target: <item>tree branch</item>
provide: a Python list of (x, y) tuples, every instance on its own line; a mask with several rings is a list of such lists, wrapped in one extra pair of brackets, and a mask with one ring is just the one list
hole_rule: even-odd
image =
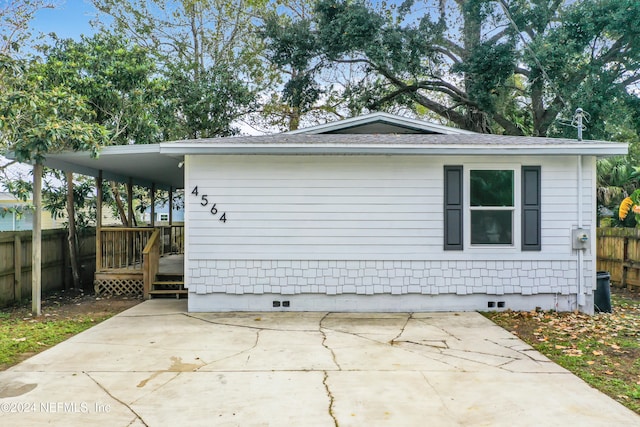
[(518, 127), (509, 120), (503, 116), (499, 114), (494, 114), (492, 117), (509, 135), (524, 136), (524, 132)]

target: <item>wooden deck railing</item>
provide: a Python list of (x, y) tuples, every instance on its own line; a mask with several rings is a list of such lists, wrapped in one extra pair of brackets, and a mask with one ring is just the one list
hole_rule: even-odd
[(160, 255), (169, 254), (179, 254), (184, 253), (184, 225), (173, 225), (154, 228), (150, 227), (137, 227), (133, 228), (121, 227), (104, 227), (100, 229), (100, 243), (97, 248), (96, 258), (98, 271), (113, 270), (126, 270), (143, 271), (143, 251), (155, 230), (159, 230), (158, 240)]
[(97, 260), (97, 270), (113, 270), (117, 269), (138, 270), (142, 270), (143, 262), (142, 253), (148, 241), (155, 229), (150, 227), (138, 228), (110, 227), (104, 227), (99, 230), (100, 236), (100, 243), (97, 248), (96, 258)]
[(161, 254), (161, 249), (162, 245), (161, 238), (161, 230), (156, 229), (150, 237), (142, 253), (143, 259), (143, 298), (146, 300), (149, 296), (149, 290), (151, 289), (151, 285), (156, 279), (159, 268), (159, 262)]
[(180, 254), (184, 253), (184, 225), (178, 225), (164, 226), (158, 227), (162, 230), (161, 235), (161, 254)]

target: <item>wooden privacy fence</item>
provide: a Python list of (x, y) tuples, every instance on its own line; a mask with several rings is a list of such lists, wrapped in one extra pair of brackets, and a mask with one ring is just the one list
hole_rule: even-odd
[[(17, 232), (0, 232), (0, 307), (5, 307), (31, 298), (32, 231), (19, 231)], [(42, 293), (71, 288), (72, 282), (67, 236), (67, 231), (64, 229), (42, 230)], [(95, 229), (91, 228), (80, 232), (78, 246), (80, 254), (81, 278), (83, 285), (92, 284), (95, 271)]]
[(597, 228), (597, 267), (598, 271), (609, 271), (611, 278), (611, 283), (615, 286), (632, 288), (635, 286), (640, 286), (640, 229), (632, 228)]

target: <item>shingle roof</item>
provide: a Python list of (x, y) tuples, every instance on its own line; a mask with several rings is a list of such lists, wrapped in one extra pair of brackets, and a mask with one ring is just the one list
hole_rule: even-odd
[(104, 147), (98, 159), (90, 159), (88, 153), (70, 152), (47, 155), (44, 165), (51, 167), (96, 176), (100, 173), (106, 179), (124, 182), (131, 178), (134, 184), (149, 186), (153, 181), (160, 188), (181, 188), (184, 184), (184, 174), (181, 168), (185, 155), (361, 155), (439, 155), (448, 156), (471, 155), (494, 156), (517, 155), (521, 156), (536, 155), (590, 155), (600, 157), (628, 154), (627, 144), (602, 141), (506, 136), (470, 133), (428, 134), (397, 134), (393, 133), (369, 134), (358, 133), (354, 134), (332, 133), (321, 134), (287, 133), (274, 135), (184, 140), (157, 144)]
[(527, 137), (481, 134), (345, 134), (285, 134), (257, 136), (240, 136), (229, 138), (215, 138), (183, 140), (165, 143), (164, 146), (194, 144), (215, 145), (245, 145), (249, 144), (262, 145), (319, 145), (328, 144), (351, 145), (370, 145), (381, 146), (385, 145), (430, 146), (454, 145), (467, 146), (564, 146), (571, 147), (575, 146), (608, 145), (621, 145), (613, 142), (554, 138)]

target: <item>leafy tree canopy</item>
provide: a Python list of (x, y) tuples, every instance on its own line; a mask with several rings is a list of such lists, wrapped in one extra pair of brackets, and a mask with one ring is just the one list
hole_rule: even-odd
[(405, 105), (417, 111), (425, 109), (464, 129), (518, 135), (561, 136), (576, 131), (559, 125), (559, 118), (571, 118), (576, 108), (580, 106), (591, 114), (589, 137), (606, 139), (623, 134), (620, 130), (632, 128), (637, 134), (639, 119), (638, 83), (640, 79), (640, 28), (635, 23), (640, 22), (640, 3), (634, 0), (586, 0), (579, 2), (556, 0), (446, 0), (420, 2), (407, 0), (398, 7), (384, 4), (376, 6), (360, 0), (319, 0), (311, 24), (305, 26), (313, 29), (314, 45), (306, 38), (293, 38), (297, 23), (281, 22), (281, 32), (270, 30), (273, 38), (289, 44), (287, 54), (292, 64), (303, 52), (319, 50), (317, 57), (326, 59), (333, 66), (358, 65), (364, 78), (357, 84), (346, 88), (352, 106), (372, 110), (383, 109), (390, 105)]
[(259, 58), (261, 43), (256, 36), (253, 15), (267, 4), (267, 0), (174, 0), (170, 1), (148, 0), (93, 0), (93, 4), (101, 13), (98, 22), (102, 28), (115, 28), (118, 34), (125, 34), (136, 44), (154, 56), (158, 72), (164, 77), (167, 85), (165, 102), (158, 115), (164, 140), (232, 135), (238, 132), (232, 123), (238, 118), (254, 110), (257, 94), (263, 83), (265, 73)]
[(86, 99), (62, 85), (51, 84), (43, 78), (42, 64), (34, 61), (24, 61), (14, 60), (7, 57), (0, 57), (0, 143), (2, 149), (15, 152), (16, 158), (20, 161), (40, 161), (49, 153), (68, 149), (75, 150), (90, 151), (93, 156), (97, 156), (100, 148), (108, 140), (108, 131), (102, 126), (94, 123), (94, 113), (87, 105)]
[(110, 144), (148, 143), (157, 142), (162, 138), (162, 130), (158, 118), (168, 83), (157, 75), (155, 63), (146, 49), (132, 44), (121, 37), (108, 33), (100, 32), (91, 37), (82, 36), (80, 41), (56, 39), (53, 46), (45, 48), (46, 61), (42, 66), (43, 78), (57, 85), (62, 85), (84, 97), (88, 107), (93, 113), (92, 120), (111, 131)]

